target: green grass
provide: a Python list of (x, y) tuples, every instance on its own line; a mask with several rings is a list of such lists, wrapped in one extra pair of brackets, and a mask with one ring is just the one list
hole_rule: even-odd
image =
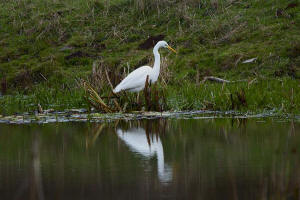
[[(1, 97), (0, 113), (5, 114), (32, 110), (39, 101), (45, 107), (60, 109), (87, 105), (82, 96), (83, 92), (76, 83), (75, 78), (91, 79), (94, 61), (100, 62), (118, 77), (112, 83), (117, 84), (124, 70), (130, 71), (145, 63), (153, 64), (152, 49), (142, 50), (137, 47), (150, 36), (164, 34), (165, 38), (179, 53), (175, 55), (164, 50), (161, 51), (162, 57), (167, 58), (165, 64), (171, 74), (167, 79), (168, 84), (166, 97), (168, 109), (174, 110), (191, 109), (206, 109), (227, 110), (232, 108), (232, 103), (228, 95), (233, 94), (233, 99), (237, 97), (236, 93), (244, 89), (248, 106), (236, 105), (234, 109), (255, 111), (276, 108), (286, 112), (295, 112), (294, 107), (289, 105), (292, 87), (295, 95), (293, 106), (299, 108), (299, 98), (300, 60), (300, 4), (296, 1), (272, 0), (267, 2), (247, 0), (243, 1), (228, 1), (224, 0), (214, 1), (179, 1), (172, 3), (162, 0), (158, 1), (136, 0), (112, 0), (109, 5), (95, 0), (42, 1), (34, 0), (21, 0), (17, 1), (2, 1), (0, 9), (0, 89), (10, 96)], [(233, 80), (247, 79), (251, 80), (255, 78), (259, 80), (248, 89), (246, 83), (228, 84), (222, 91), (222, 85), (208, 83), (197, 87), (199, 80), (208, 75)], [(258, 57), (254, 63), (242, 64), (243, 60)], [(105, 96), (109, 89), (108, 85), (102, 85), (102, 91)]]
[[(177, 111), (184, 110), (197, 110), (201, 109), (212, 110), (238, 110), (245, 113), (247, 112), (254, 113), (270, 112), (280, 114), (288, 113), (295, 114), (299, 114), (300, 106), (300, 83), (294, 80), (284, 79), (280, 81), (274, 80), (258, 80), (251, 83), (247, 82), (223, 84), (214, 83), (208, 84), (202, 84), (198, 86), (191, 84), (187, 81), (182, 83), (181, 87), (171, 86), (173, 85), (158, 89), (163, 91), (158, 94), (165, 97), (166, 101), (157, 103), (165, 110)], [(45, 85), (34, 89), (34, 93), (29, 95), (15, 94), (11, 96), (7, 95), (0, 99), (0, 113), (6, 115), (16, 113), (37, 111), (37, 104), (39, 104), (45, 109), (63, 110), (66, 108), (82, 108), (91, 109), (84, 97), (84, 92), (82, 89), (76, 90), (71, 90), (67, 95), (64, 90), (56, 89), (46, 89)], [(129, 95), (129, 99), (133, 104), (127, 105), (127, 110), (136, 110), (141, 108), (135, 104), (135, 95)], [(122, 97), (120, 101), (122, 106), (127, 100), (127, 98)]]
[(272, 110), (284, 113), (290, 112), (299, 114), (300, 104), (300, 88), (294, 80), (288, 80), (286, 79), (281, 81), (275, 80), (259, 80), (250, 84), (248, 82), (227, 84), (223, 86), (224, 85), (216, 83), (214, 84), (204, 84), (199, 86), (191, 85), (187, 83), (183, 84), (180, 90), (176, 88), (172, 88), (168, 91), (169, 107), (176, 110), (195, 110), (199, 109), (220, 110), (231, 110), (236, 109), (245, 112), (249, 111), (256, 112), (270, 111)]
[(63, 110), (67, 108), (83, 108), (87, 107), (86, 101), (84, 99), (84, 90), (70, 90), (66, 89), (64, 90), (57, 88), (49, 88), (44, 85), (40, 85), (31, 90), (34, 90), (28, 94), (20, 93), (18, 92), (11, 95), (6, 95), (0, 98), (0, 113), (3, 115), (7, 115), (26, 112), (34, 112), (38, 110), (37, 104), (40, 104), (43, 109), (48, 109)]

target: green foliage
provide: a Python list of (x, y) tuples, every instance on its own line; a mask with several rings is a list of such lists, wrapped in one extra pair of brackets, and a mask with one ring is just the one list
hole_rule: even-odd
[(31, 93), (27, 95), (23, 93), (16, 92), (11, 95), (7, 95), (0, 97), (0, 113), (3, 115), (7, 115), (16, 113), (29, 112), (34, 112), (38, 110), (37, 104), (40, 104), (43, 109), (48, 109), (63, 110), (66, 108), (81, 108), (83, 107), (88, 108), (87, 104), (83, 97), (84, 92), (81, 88), (73, 89), (71, 90), (70, 86), (64, 85), (65, 89), (59, 88), (49, 88), (49, 86), (42, 84), (43, 85), (36, 86)]
[(207, 84), (202, 84), (199, 86), (192, 85), (188, 83), (184, 83), (180, 89), (171, 86), (168, 91), (169, 107), (175, 110), (196, 110), (200, 109), (219, 110), (235, 110), (257, 112), (272, 110), (276, 112), (283, 113), (291, 112), (292, 113), (299, 114), (300, 104), (300, 92), (299, 87), (296, 81), (287, 79), (281, 81), (275, 80), (261, 80), (250, 82), (245, 82), (231, 83), (224, 85), (217, 83)]
[[(206, 1), (191, 0), (175, 1), (158, 0), (154, 1), (144, 0), (115, 0), (111, 1), (81, 0), (53, 1), (21, 0), (19, 1), (2, 1), (0, 9), (0, 81), (6, 81), (8, 95), (23, 94), (34, 97), (42, 90), (51, 91), (60, 90), (62, 95), (70, 95), (63, 85), (69, 85), (72, 93), (76, 93), (75, 78), (81, 78), (88, 79), (92, 71), (92, 65), (95, 60), (99, 60), (112, 70), (119, 73), (130, 71), (147, 62), (152, 63), (152, 49), (141, 50), (137, 47), (150, 36), (165, 35), (165, 39), (180, 53), (176, 54), (167, 54), (165, 50), (161, 50), (162, 57), (168, 58), (169, 70), (172, 74), (167, 86), (170, 109), (197, 109), (201, 108), (222, 109), (230, 109), (228, 95), (232, 91), (227, 88), (236, 87), (235, 93), (245, 86), (241, 84), (227, 86), (220, 92), (221, 85), (215, 84), (208, 84), (197, 87), (198, 82), (205, 76), (212, 75), (231, 80), (250, 79), (265, 77), (270, 79), (277, 78), (288, 84), (284, 86), (285, 91), (298, 90), (297, 81), (292, 81), (300, 78), (300, 5), (295, 2), (289, 2), (282, 0), (274, 0), (266, 2), (256, 1), (232, 1), (226, 0)], [(280, 103), (288, 104), (290, 95), (283, 99), (284, 92), (277, 95), (275, 91), (265, 98), (246, 96), (250, 93), (245, 90), (245, 96), (254, 104), (248, 104), (248, 110), (268, 109), (274, 106), (278, 108)], [(253, 84), (254, 91), (262, 91), (261, 85), (266, 83), (260, 80), (258, 84)], [(258, 58), (255, 62), (244, 64), (243, 61), (252, 58)], [(204, 91), (203, 96), (194, 94), (197, 90)], [(9, 105), (1, 106), (2, 114), (7, 112), (3, 109)], [(6, 102), (9, 97), (2, 97), (1, 101)], [(294, 110), (286, 105), (283, 110)], [(275, 84), (275, 80), (271, 87), (278, 88)], [(183, 81), (187, 88), (182, 88)], [(244, 109), (240, 106), (234, 109)], [(51, 97), (53, 102), (58, 100)], [(78, 105), (76, 100), (73, 105)], [(6, 88), (0, 87), (2, 91)]]

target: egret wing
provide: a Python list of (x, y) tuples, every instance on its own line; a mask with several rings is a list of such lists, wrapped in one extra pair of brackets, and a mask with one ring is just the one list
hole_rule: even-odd
[(116, 93), (117, 92), (124, 90), (129, 90), (141, 87), (143, 87), (145, 83), (147, 75), (150, 75), (152, 68), (148, 66), (143, 66), (139, 68), (130, 73), (125, 79), (121, 81), (121, 82), (115, 89)]

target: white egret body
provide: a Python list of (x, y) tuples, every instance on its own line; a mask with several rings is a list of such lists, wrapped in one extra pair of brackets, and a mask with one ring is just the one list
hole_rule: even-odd
[(149, 83), (154, 83), (157, 81), (160, 71), (160, 55), (158, 51), (161, 47), (167, 48), (172, 51), (176, 53), (177, 52), (166, 43), (168, 42), (163, 41), (159, 41), (154, 47), (153, 51), (154, 57), (155, 59), (153, 68), (149, 66), (143, 66), (133, 71), (123, 80), (117, 85), (113, 91), (115, 93), (117, 93), (123, 91), (138, 92), (144, 89), (147, 77), (148, 75), (149, 77)]

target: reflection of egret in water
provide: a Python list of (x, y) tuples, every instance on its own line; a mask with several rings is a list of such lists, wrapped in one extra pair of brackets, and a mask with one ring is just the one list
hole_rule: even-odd
[(170, 182), (172, 179), (172, 171), (171, 167), (164, 163), (164, 155), (162, 143), (159, 136), (153, 137), (149, 137), (149, 136), (143, 128), (131, 128), (131, 129), (124, 131), (120, 129), (117, 130), (117, 134), (125, 143), (125, 144), (129, 146), (130, 150), (139, 154), (147, 158), (150, 158), (156, 155), (157, 156), (158, 168), (158, 175), (161, 182)]

